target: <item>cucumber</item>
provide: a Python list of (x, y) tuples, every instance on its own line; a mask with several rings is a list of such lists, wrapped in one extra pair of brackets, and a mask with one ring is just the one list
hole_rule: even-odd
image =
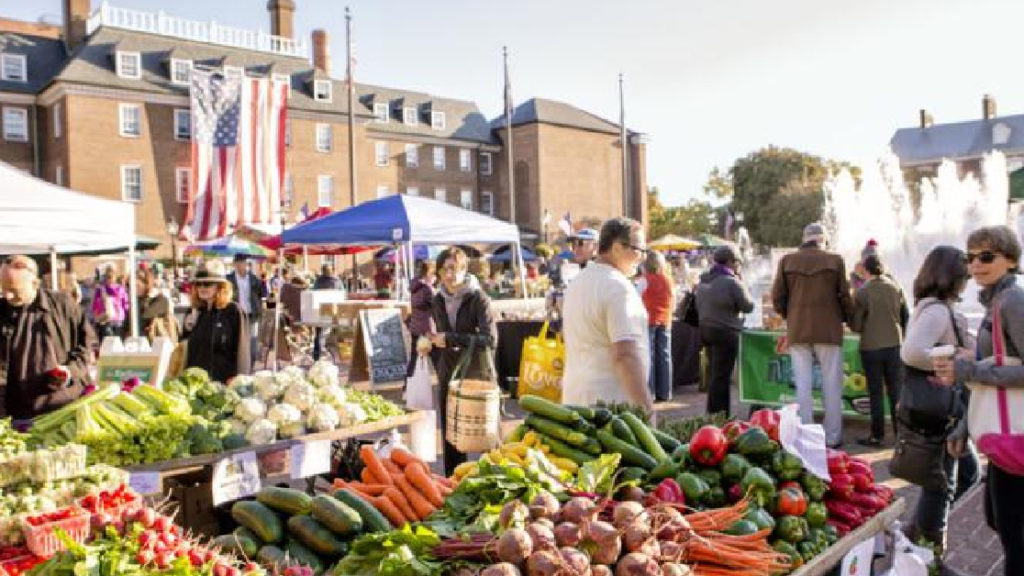
[(390, 522), (370, 503), (350, 489), (341, 489), (332, 493), (332, 496), (356, 511), (362, 520), (363, 527), (365, 532), (386, 532), (392, 529)]
[(680, 441), (666, 433), (660, 430), (651, 427), (651, 431), (662, 447), (667, 453), (671, 453), (683, 444)]
[(610, 421), (604, 428), (607, 429), (616, 437), (635, 446), (639, 446), (637, 439), (627, 423), (617, 416), (613, 416)]
[(594, 417), (592, 421), (596, 427), (601, 427), (610, 422), (613, 416), (612, 412), (605, 408), (599, 407), (594, 409)]
[(595, 438), (588, 436), (587, 439), (583, 446), (580, 446), (580, 449), (586, 452), (595, 456), (599, 456), (603, 452), (603, 448), (599, 441)]
[(657, 461), (665, 460), (668, 456), (648, 426), (643, 423), (636, 415), (627, 412), (621, 415), (622, 420), (628, 425), (639, 443), (639, 447)]
[(549, 436), (542, 434), (542, 442), (550, 448), (551, 453), (557, 456), (567, 458), (579, 465), (595, 460), (594, 456), (586, 452), (580, 450)]
[(594, 420), (595, 416), (595, 410), (592, 408), (584, 406), (572, 405), (565, 406), (578, 414), (578, 415), (587, 420), (590, 421)]
[(239, 524), (251, 530), (263, 542), (271, 544), (281, 542), (284, 537), (284, 528), (280, 520), (274, 512), (266, 506), (256, 501), (243, 500), (235, 502), (231, 509), (231, 516)]
[(362, 530), (362, 519), (356, 511), (336, 498), (320, 494), (312, 499), (311, 510), (311, 516), (338, 536), (345, 537), (356, 534)]
[(622, 482), (629, 481), (638, 481), (643, 479), (648, 473), (645, 469), (638, 467), (627, 467), (621, 468), (621, 472), (618, 481)]
[(231, 533), (237, 536), (247, 538), (251, 540), (257, 544), (257, 547), (262, 547), (263, 543), (259, 537), (251, 530), (243, 526), (239, 526)]
[(530, 395), (524, 395), (519, 400), (519, 404), (522, 409), (533, 414), (545, 417), (551, 420), (565, 424), (574, 424), (580, 419), (580, 415), (568, 407), (557, 404), (538, 396)]
[(215, 537), (212, 542), (213, 546), (219, 548), (223, 551), (233, 553), (241, 558), (247, 559), (256, 558), (260, 547), (257, 542), (247, 537), (232, 533)]
[(294, 489), (272, 486), (262, 487), (257, 493), (256, 496), (257, 501), (267, 506), (276, 511), (282, 512), (290, 516), (295, 515), (306, 514), (310, 513), (311, 497), (302, 491)]
[(307, 566), (313, 571), (314, 576), (317, 576), (324, 571), (324, 566), (319, 556), (294, 539), (289, 539), (285, 548), (289, 560), (289, 564), (295, 564)]
[(339, 539), (324, 526), (311, 517), (303, 515), (289, 517), (287, 524), (289, 534), (316, 553), (331, 556), (339, 556), (347, 550), (347, 545)]
[(284, 567), (286, 560), (285, 552), (280, 548), (269, 543), (258, 550), (257, 559), (259, 563), (267, 567)]
[(621, 440), (605, 430), (598, 430), (597, 437), (604, 448), (608, 451), (621, 454), (624, 462), (631, 465), (642, 467), (648, 471), (652, 471), (657, 465), (658, 461), (650, 455), (635, 447)]
[(576, 424), (572, 426), (572, 429), (585, 435), (592, 436), (597, 429), (594, 424), (584, 419), (580, 419)]
[(529, 430), (525, 423), (521, 423), (515, 428), (505, 440), (506, 443), (520, 442), (523, 438), (526, 432)]
[(527, 415), (525, 422), (527, 426), (550, 437), (560, 440), (573, 446), (581, 447), (587, 443), (587, 437), (585, 434), (575, 431), (560, 423), (532, 413)]

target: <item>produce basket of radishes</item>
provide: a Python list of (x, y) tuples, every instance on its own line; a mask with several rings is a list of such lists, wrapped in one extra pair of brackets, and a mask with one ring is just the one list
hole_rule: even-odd
[(64, 542), (57, 536), (57, 529), (62, 530), (70, 540), (79, 543), (83, 543), (89, 538), (91, 514), (77, 506), (69, 506), (53, 511), (42, 514), (26, 516), (21, 520), (27, 548), (33, 553), (39, 556), (47, 557), (66, 549)]

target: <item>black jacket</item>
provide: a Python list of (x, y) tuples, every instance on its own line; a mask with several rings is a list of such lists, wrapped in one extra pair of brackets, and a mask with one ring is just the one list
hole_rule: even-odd
[(445, 348), (435, 348), (432, 356), (439, 383), (446, 389), (448, 384), (464, 350), (467, 350), (471, 343), (475, 343), (475, 353), (464, 376), (471, 379), (483, 379), (487, 380), (495, 378), (493, 359), (493, 353), (497, 343), (497, 326), (489, 297), (479, 288), (465, 295), (456, 315), (456, 324), (452, 326), (446, 310), (444, 297), (440, 292), (434, 296), (432, 304), (432, 314), (437, 332), (446, 334)]
[[(267, 296), (263, 281), (257, 276), (249, 272), (249, 295), (248, 293), (250, 316), (252, 321), (258, 321), (260, 317), (259, 314), (262, 308), (262, 302)], [(231, 272), (226, 276), (232, 285), (233, 291), (233, 301), (238, 303), (243, 296), (239, 290), (236, 272)]]
[(197, 315), (192, 324), (188, 319), (182, 337), (187, 339), (187, 352), (185, 367), (200, 367), (206, 370), (212, 379), (224, 383), (239, 374), (248, 373), (251, 359), (250, 350), (249, 326), (244, 312), (232, 301), (223, 310), (205, 306), (190, 313)]

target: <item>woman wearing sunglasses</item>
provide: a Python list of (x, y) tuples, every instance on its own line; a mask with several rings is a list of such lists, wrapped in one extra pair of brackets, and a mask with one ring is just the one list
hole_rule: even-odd
[[(993, 311), (998, 313), (1007, 356), (1020, 358), (1024, 349), (1024, 292), (1016, 281), (1021, 252), (1021, 247), (1015, 233), (1005, 225), (980, 228), (970, 234), (967, 243), (968, 270), (981, 289), (979, 300), (987, 312), (978, 332), (976, 353), (960, 354), (955, 359), (937, 358), (933, 362), (936, 375), (948, 384), (959, 381), (1018, 389), (1024, 386), (1024, 366), (996, 366), (988, 360), (993, 354), (993, 326)], [(1024, 574), (1024, 476), (1012, 474), (990, 462), (988, 468), (985, 510), (987, 523), (998, 532), (1005, 556), (1005, 572), (1007, 576)], [(1016, 419), (1024, 415), (1012, 414)]]

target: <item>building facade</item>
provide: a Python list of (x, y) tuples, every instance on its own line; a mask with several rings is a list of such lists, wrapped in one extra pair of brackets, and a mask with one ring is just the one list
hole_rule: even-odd
[[(170, 256), (168, 222), (183, 222), (192, 178), (189, 85), (192, 71), (199, 68), (272, 78), (290, 83), (286, 139), (285, 220), (296, 221), (301, 208), (329, 207), (336, 210), (390, 194), (409, 194), (430, 197), (506, 219), (511, 215), (503, 118), (489, 122), (474, 103), (401, 89), (356, 84), (354, 110), (348, 110), (345, 81), (331, 77), (327, 31), (315, 30), (309, 43), (293, 37), (294, 0), (270, 0), (271, 35), (109, 6), (105, 2), (94, 10), (88, 0), (64, 0), (64, 28), (0, 20), (0, 159), (47, 180), (83, 192), (136, 204), (137, 233), (161, 240), (158, 257)], [(646, 221), (644, 147), (640, 134), (630, 134), (632, 204), (624, 206), (620, 136), (616, 125), (566, 104), (536, 99), (519, 105), (512, 116), (518, 225), (540, 236), (544, 212), (602, 219), (623, 213)], [(353, 199), (349, 184), (349, 114), (353, 117), (357, 190)]]

